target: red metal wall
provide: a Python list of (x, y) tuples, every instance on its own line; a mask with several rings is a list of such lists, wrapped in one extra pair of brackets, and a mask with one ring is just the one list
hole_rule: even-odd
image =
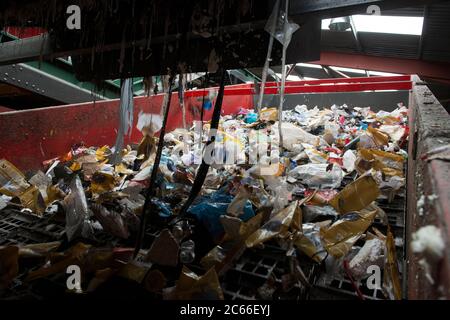
[[(112, 100), (81, 104), (52, 107), (21, 111), (0, 113), (0, 158), (4, 158), (15, 164), (19, 168), (24, 171), (38, 169), (43, 161), (56, 157), (68, 152), (72, 146), (81, 142), (88, 146), (114, 145), (119, 119), (119, 100)], [(131, 138), (126, 137), (125, 142), (139, 142), (142, 136), (136, 127), (139, 112), (154, 113), (159, 114), (163, 99), (163, 95), (156, 96), (135, 98), (134, 124)], [(223, 114), (236, 113), (241, 106), (251, 108), (253, 104), (253, 96), (234, 96), (226, 95), (224, 100)], [(182, 126), (182, 114), (178, 99), (178, 94), (173, 94), (167, 129), (169, 131)], [(195, 119), (200, 119), (200, 109), (202, 101), (202, 97), (188, 97), (186, 101), (186, 117), (189, 124)], [(205, 111), (204, 119), (209, 120), (213, 110)]]
[[(54, 158), (68, 152), (72, 146), (81, 142), (88, 146), (114, 145), (119, 120), (119, 100), (79, 104), (11, 112), (0, 113), (0, 158), (5, 158), (24, 171), (37, 169), (41, 167), (42, 161)], [(289, 82), (286, 89), (286, 93), (323, 92), (346, 92), (368, 90), (411, 90), (411, 83), (409, 75), (398, 77), (380, 77)], [(225, 91), (223, 106), (223, 114), (229, 114), (236, 113), (241, 107), (253, 109), (254, 88), (253, 84), (228, 86)], [(139, 112), (143, 111), (147, 113), (159, 113), (162, 105), (163, 94), (154, 96), (135, 98), (134, 127), (131, 137), (124, 142), (140, 142), (141, 134), (135, 127)], [(203, 96), (208, 94), (209, 90), (217, 91), (218, 87), (205, 90), (201, 89), (186, 92), (186, 111), (188, 124), (200, 119), (200, 113)], [(172, 98), (167, 131), (182, 127), (182, 115), (176, 92)], [(276, 93), (275, 83), (268, 83), (265, 94), (272, 94)], [(204, 119), (209, 120), (213, 110), (205, 111)]]

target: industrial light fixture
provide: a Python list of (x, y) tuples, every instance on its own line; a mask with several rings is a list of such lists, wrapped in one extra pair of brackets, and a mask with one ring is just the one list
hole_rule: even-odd
[(347, 30), (351, 28), (351, 22), (350, 17), (346, 16), (348, 17), (340, 17), (331, 19), (329, 26), (329, 29), (332, 31), (342, 32)]

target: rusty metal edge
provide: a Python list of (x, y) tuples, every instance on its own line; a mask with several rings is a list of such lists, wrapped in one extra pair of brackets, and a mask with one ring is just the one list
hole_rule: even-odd
[[(414, 83), (410, 101), (409, 125), (410, 124), (407, 194), (406, 238), (405, 243), (407, 258), (407, 278), (405, 298), (412, 299), (450, 299), (450, 178), (450, 162), (441, 160), (426, 161), (422, 158), (426, 153), (439, 146), (450, 143), (450, 116), (445, 110), (423, 81), (414, 76)], [(425, 256), (412, 252), (411, 245), (413, 233), (422, 227), (429, 225), (434, 225), (441, 230), (442, 237), (445, 243), (445, 249), (441, 260), (430, 264), (430, 274), (434, 281), (432, 284), (426, 277), (426, 272), (419, 262)], [(438, 195), (437, 199), (433, 201), (426, 200), (422, 215), (419, 212), (417, 202), (421, 196)]]

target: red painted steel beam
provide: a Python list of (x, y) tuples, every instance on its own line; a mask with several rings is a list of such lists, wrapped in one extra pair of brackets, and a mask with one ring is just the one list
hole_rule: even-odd
[(371, 56), (367, 55), (342, 53), (325, 51), (321, 53), (321, 59), (318, 61), (309, 62), (313, 64), (330, 65), (340, 67), (395, 73), (408, 74), (417, 74), (422, 77), (432, 78), (436, 80), (442, 80), (446, 81), (450, 80), (450, 63), (438, 62), (432, 62), (419, 60)]
[(46, 32), (47, 32), (46, 29), (38, 27), (18, 27), (10, 26), (5, 28), (5, 31), (10, 34), (18, 38), (24, 39), (40, 35)]
[[(286, 86), (316, 85), (323, 84), (340, 84), (363, 83), (371, 83), (384, 82), (407, 81), (411, 81), (411, 75), (401, 75), (399, 76), (386, 76), (366, 77), (344, 78), (338, 78), (324, 79), (312, 80), (290, 81), (286, 81)], [(267, 82), (265, 87), (276, 87), (278, 83), (274, 82)]]
[[(372, 77), (350, 78), (323, 79), (319, 80), (290, 81), (286, 82), (286, 86), (285, 93), (290, 94), (313, 93), (340, 92), (375, 91), (376, 90), (411, 90), (412, 86), (411, 75), (404, 75), (402, 76)], [(225, 96), (246, 95), (250, 95), (255, 94), (254, 84), (242, 84), (238, 85), (227, 86), (225, 92)], [(196, 90), (186, 92), (186, 97), (198, 97), (207, 96), (210, 90), (217, 91), (218, 87)], [(265, 94), (278, 94), (278, 89), (275, 82), (267, 82), (265, 90)]]
[[(317, 93), (346, 92), (375, 91), (392, 90), (411, 90), (412, 86), (412, 81), (396, 81), (394, 82), (359, 83), (337, 84), (308, 85), (294, 86), (286, 86), (285, 91), (286, 94)], [(225, 92), (225, 96), (230, 96), (240, 95), (242, 96), (254, 94), (254, 88), (240, 88), (238, 89), (231, 89)], [(277, 87), (270, 87), (265, 89), (264, 94), (279, 94)], [(204, 92), (195, 92), (194, 95), (202, 96)]]

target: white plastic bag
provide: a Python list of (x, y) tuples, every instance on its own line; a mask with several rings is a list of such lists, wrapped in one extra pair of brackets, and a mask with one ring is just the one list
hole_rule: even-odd
[(162, 128), (162, 124), (163, 120), (161, 116), (157, 114), (145, 113), (144, 114), (141, 110), (138, 117), (138, 121), (136, 126), (139, 131), (143, 132), (144, 130), (148, 130), (148, 133), (152, 135), (157, 132)]
[(348, 150), (344, 153), (343, 158), (343, 166), (347, 171), (349, 173), (353, 172), (355, 169), (355, 163), (357, 159), (357, 158), (353, 151), (352, 150)]
[(306, 164), (297, 167), (290, 171), (289, 176), (296, 179), (311, 188), (338, 188), (341, 184), (344, 174), (342, 170), (337, 164), (333, 164), (331, 171), (327, 171), (328, 164)]

